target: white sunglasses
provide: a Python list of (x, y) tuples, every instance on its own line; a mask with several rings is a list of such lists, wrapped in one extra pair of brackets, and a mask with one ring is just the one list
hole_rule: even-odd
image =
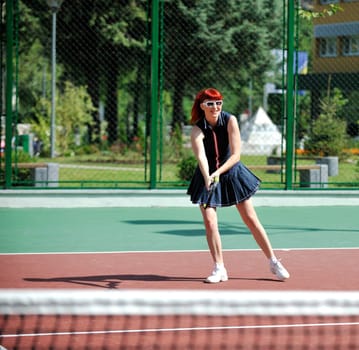
[(209, 107), (222, 106), (223, 102), (223, 100), (217, 100), (215, 101), (209, 101), (203, 102), (203, 105), (207, 107)]

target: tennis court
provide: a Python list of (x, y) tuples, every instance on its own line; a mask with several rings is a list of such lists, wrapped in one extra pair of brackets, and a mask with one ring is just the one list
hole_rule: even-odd
[[(276, 253), (291, 273), (291, 279), (281, 283), (270, 273), (267, 262), (234, 208), (219, 209), (219, 218), (226, 264), (230, 278), (228, 282), (216, 284), (202, 283), (212, 266), (205, 239), (199, 210), (195, 206), (183, 205), (175, 199), (172, 205), (162, 198), (156, 205), (143, 198), (139, 207), (129, 196), (126, 206), (109, 204), (109, 200), (97, 199), (97, 207), (92, 206), (90, 195), (86, 204), (76, 205), (76, 199), (67, 201), (68, 205), (61, 205), (61, 197), (46, 195), (47, 204), (22, 205), (3, 205), (0, 209), (2, 243), (0, 249), (0, 284), (2, 289), (74, 291), (88, 292), (142, 290), (144, 296), (159, 292), (202, 292), (206, 293), (239, 292), (247, 296), (254, 292), (276, 292), (285, 294), (296, 292), (351, 292), (356, 295), (359, 290), (358, 268), (359, 250), (359, 218), (356, 203), (348, 200), (346, 205), (337, 197), (339, 205), (335, 205), (335, 198), (300, 199), (296, 203), (285, 198), (286, 205), (275, 199), (271, 201), (275, 206), (269, 206), (267, 201), (257, 206), (257, 212), (267, 230)], [(302, 344), (309, 334), (326, 334), (332, 347), (335, 339), (351, 337), (347, 344), (337, 348), (350, 349), (358, 340), (358, 318), (354, 319), (347, 316), (344, 320), (334, 319), (318, 320), (310, 317), (304, 320), (273, 319), (255, 320), (211, 318), (210, 325), (197, 315), (197, 323), (188, 319), (177, 326), (172, 319), (159, 323), (150, 318), (147, 325), (142, 319), (131, 318), (132, 324), (112, 323), (110, 333), (92, 334), (84, 325), (95, 321), (79, 321), (74, 329), (65, 321), (64, 341), (49, 342), (50, 333), (56, 333), (53, 325), (43, 331), (43, 337), (22, 337), (22, 347), (15, 347), (20, 338), (16, 336), (4, 337), (5, 332), (3, 328), (0, 344), (9, 348), (24, 348), (36, 338), (37, 348), (68, 348), (69, 334), (73, 343), (77, 331), (89, 348), (120, 348), (127, 349), (208, 348), (209, 336), (206, 332), (196, 338), (195, 346), (189, 342), (197, 327), (205, 327), (211, 334), (213, 348), (252, 348), (249, 342), (257, 337), (255, 330), (260, 325), (272, 325), (277, 337), (274, 342), (267, 327), (259, 331), (272, 348), (285, 349), (291, 344)], [(239, 325), (250, 327), (251, 340), (238, 339)], [(111, 335), (111, 340), (105, 347), (103, 338)], [(169, 329), (176, 329), (176, 336), (169, 336)], [(34, 329), (30, 327), (24, 332), (31, 335)], [(153, 328), (161, 329), (161, 338)], [(101, 325), (107, 322), (96, 316)], [(345, 334), (337, 335), (339, 327)], [(133, 332), (123, 332), (126, 326)], [(293, 323), (299, 331), (295, 334)], [(288, 336), (288, 328), (293, 336)]]

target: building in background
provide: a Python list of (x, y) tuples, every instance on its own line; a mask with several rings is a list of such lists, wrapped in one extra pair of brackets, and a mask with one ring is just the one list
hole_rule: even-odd
[(321, 96), (321, 91), (335, 88), (336, 87), (343, 91), (348, 91), (359, 90), (359, 0), (314, 0), (312, 3), (314, 12), (321, 12), (330, 4), (338, 4), (342, 10), (331, 16), (327, 16), (319, 17), (314, 19), (314, 28), (312, 48), (312, 68), (309, 75), (299, 75), (299, 89), (310, 90), (312, 98), (312, 118), (318, 116), (319, 112), (319, 100)]
[(314, 19), (313, 68), (313, 73), (345, 73), (350, 72), (357, 73), (359, 70), (359, 1), (350, 0), (343, 1), (317, 0), (314, 7), (315, 11), (323, 11), (324, 4), (334, 3), (338, 3), (343, 11), (338, 11), (334, 16), (326, 16)]

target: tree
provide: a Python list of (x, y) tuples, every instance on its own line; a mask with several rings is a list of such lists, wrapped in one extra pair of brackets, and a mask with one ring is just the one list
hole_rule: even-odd
[[(118, 139), (118, 90), (122, 77), (130, 75), (135, 69), (144, 78), (146, 54), (147, 18), (147, 0), (123, 0), (114, 2), (109, 0), (99, 0), (89, 1), (73, 0), (69, 3), (64, 2), (57, 17), (57, 61), (64, 66), (64, 75), (57, 81), (60, 86), (68, 79), (79, 85), (86, 85), (91, 96), (93, 105), (97, 105), (101, 99), (106, 102), (106, 111), (105, 116), (108, 122), (108, 131), (110, 144)], [(39, 23), (33, 35), (41, 41), (43, 47), (50, 48), (50, 39), (51, 17), (49, 8), (44, 0), (21, 0), (29, 10), (29, 18), (37, 18)], [(97, 112), (93, 113), (95, 140), (99, 137), (99, 117)], [(26, 24), (20, 41), (32, 41), (25, 31)], [(143, 69), (137, 70), (138, 65)]]
[(341, 119), (346, 120), (347, 124), (347, 132), (351, 137), (355, 137), (359, 135), (359, 91), (352, 91), (348, 93), (347, 94), (348, 103), (344, 105), (340, 112), (339, 110), (339, 115)]
[(328, 94), (325, 98), (321, 100), (321, 112), (318, 118), (313, 123), (311, 133), (309, 134), (309, 138), (305, 143), (305, 148), (312, 154), (324, 156), (338, 156), (342, 154), (346, 139), (346, 122), (338, 118), (337, 116), (340, 111), (347, 102), (343, 97), (342, 93), (338, 89), (334, 89), (332, 96), (329, 91)]
[(22, 122), (24, 119), (35, 118), (32, 107), (35, 105), (40, 97), (45, 97), (51, 86), (51, 80), (49, 60), (46, 59), (44, 42), (39, 35), (41, 32), (41, 20), (33, 14), (32, 9), (24, 4), (21, 4), (21, 10), (19, 30), (19, 36), (20, 38), (18, 47), (20, 56), (18, 69), (19, 75), (18, 83), (19, 111), (18, 122)]
[[(92, 114), (95, 109), (85, 87), (76, 87), (70, 82), (66, 82), (64, 92), (57, 95), (58, 106), (57, 111), (56, 146), (57, 151), (64, 155), (70, 150), (76, 149), (76, 136), (83, 137), (87, 131), (87, 126), (93, 124)], [(37, 136), (43, 143), (43, 149), (46, 154), (50, 150), (50, 143), (49, 133), (50, 125), (51, 102), (47, 99), (41, 98), (38, 102), (34, 110), (37, 121), (27, 120), (32, 125), (32, 129)]]
[[(239, 103), (246, 100), (243, 87), (248, 85), (250, 79), (255, 82), (255, 87), (262, 91), (264, 76), (270, 65), (270, 56), (268, 52), (273, 39), (267, 27), (276, 22), (271, 22), (267, 11), (263, 6), (263, 1), (251, 2), (236, 0), (220, 1), (210, 0), (183, 1), (170, 1), (165, 10), (165, 58), (166, 88), (171, 89), (173, 96), (173, 107), (172, 126), (184, 124), (186, 120), (183, 111), (183, 97), (188, 96), (193, 97), (192, 94), (201, 88), (211, 86), (217, 87), (224, 91), (230, 91), (238, 96)], [(272, 19), (277, 17), (272, 14)]]
[[(146, 45), (147, 25), (146, 1), (123, 0), (117, 3), (107, 0), (97, 1), (97, 11), (92, 12), (92, 16), (89, 24), (92, 30), (100, 35), (99, 46), (96, 47), (99, 51), (100, 63), (104, 85), (104, 90), (106, 98), (106, 111), (108, 123), (109, 141), (111, 143), (115, 142), (118, 138), (118, 96), (119, 84), (124, 81), (128, 81), (128, 76), (133, 76), (132, 81), (137, 83), (145, 80)], [(135, 115), (133, 117), (134, 123), (133, 128), (136, 137), (138, 130), (139, 99), (138, 95), (141, 91), (134, 89), (132, 102), (137, 104), (131, 109)], [(103, 59), (101, 63), (101, 56)]]
[[(216, 86), (225, 93), (230, 91), (233, 100), (237, 107), (246, 103), (248, 92), (245, 88), (251, 79), (253, 83), (254, 97), (261, 98), (265, 71), (269, 68), (271, 59), (268, 52), (278, 41), (278, 0), (272, 2), (265, 0), (250, 2), (235, 0), (222, 1), (216, 0), (169, 0), (164, 2), (164, 37), (161, 38), (164, 51), (163, 64), (164, 88), (171, 93), (173, 110), (172, 127), (180, 126), (187, 121), (183, 109), (184, 98), (193, 98), (193, 93), (205, 86)], [(95, 0), (91, 1), (73, 0), (69, 2), (64, 2), (57, 17), (57, 57), (59, 66), (63, 67), (63, 74), (58, 80), (59, 89), (64, 89), (64, 82), (68, 80), (79, 86), (87, 86), (93, 105), (97, 106), (100, 100), (106, 104), (105, 117), (108, 123), (109, 142), (114, 143), (118, 138), (119, 122), (133, 120), (132, 132), (127, 133), (127, 137), (135, 136), (137, 132), (140, 107), (145, 114), (149, 87), (145, 84), (149, 66), (148, 53), (148, 41), (150, 37), (148, 17), (151, 2), (146, 0)], [(39, 22), (32, 35), (38, 39), (47, 56), (46, 61), (50, 62), (51, 32), (51, 17), (49, 8), (44, 0), (21, 0), (29, 9), (29, 19)], [(118, 101), (120, 91), (125, 91), (125, 96), (129, 98), (123, 111)], [(99, 114), (93, 112), (95, 140), (99, 132)], [(21, 41), (32, 42), (25, 29), (28, 23), (21, 24), (23, 31)]]

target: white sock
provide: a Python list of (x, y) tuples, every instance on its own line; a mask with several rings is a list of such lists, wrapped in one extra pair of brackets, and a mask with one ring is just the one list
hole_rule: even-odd
[(269, 259), (271, 263), (275, 264), (279, 261), (278, 260), (275, 256), (273, 257), (272, 257)]
[(218, 270), (224, 269), (224, 264), (222, 263), (223, 264), (217, 263), (215, 263), (215, 268)]

